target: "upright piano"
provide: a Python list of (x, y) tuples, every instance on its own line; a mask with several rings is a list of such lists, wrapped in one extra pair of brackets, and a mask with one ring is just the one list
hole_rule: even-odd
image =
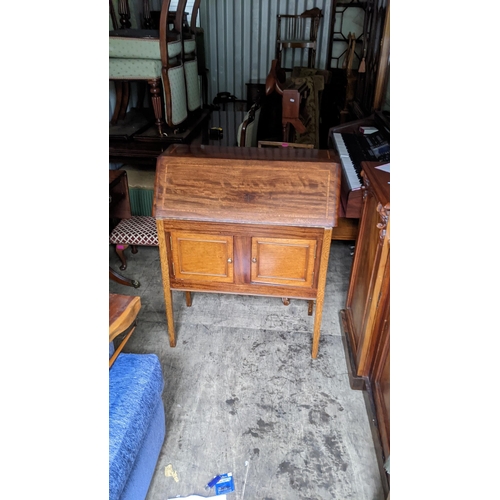
[(340, 158), (342, 170), (341, 187), (341, 209), (340, 216), (348, 218), (359, 218), (361, 214), (362, 202), (362, 189), (363, 181), (361, 175), (361, 161), (376, 161), (382, 163), (390, 163), (390, 121), (388, 112), (378, 111), (368, 117), (353, 121), (330, 128), (328, 140), (330, 148), (337, 152)]

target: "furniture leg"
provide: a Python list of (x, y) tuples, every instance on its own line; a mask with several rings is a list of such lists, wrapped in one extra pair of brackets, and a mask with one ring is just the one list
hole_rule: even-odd
[(111, 124), (115, 125), (117, 123), (121, 109), (122, 98), (123, 92), (123, 82), (121, 81), (115, 80), (114, 84), (115, 86), (116, 101), (113, 115), (111, 119)]
[(151, 94), (152, 104), (155, 116), (155, 123), (158, 129), (160, 137), (162, 134), (162, 126), (163, 122), (162, 113), (161, 97), (160, 86), (160, 79), (158, 78), (156, 79), (148, 80), (148, 84), (150, 85), (150, 90)]
[(162, 277), (166, 310), (167, 322), (170, 346), (175, 348), (176, 344), (175, 331), (173, 313), (173, 309), (172, 292), (170, 286), (170, 273), (167, 255), (167, 245), (165, 239), (164, 221), (160, 219), (156, 219), (160, 256), (160, 261), (162, 273)]
[(122, 97), (120, 107), (119, 119), (122, 120), (125, 118), (128, 106), (130, 95), (130, 83), (127, 81), (123, 81), (122, 84), (123, 88), (122, 93)]
[(325, 229), (323, 237), (320, 266), (320, 270), (318, 278), (318, 288), (316, 304), (316, 311), (314, 319), (313, 341), (312, 352), (312, 358), (316, 358), (318, 354), (320, 335), (320, 331), (325, 290), (327, 271), (331, 243), (332, 229), (333, 228)]
[(131, 286), (135, 288), (139, 288), (140, 286), (140, 282), (136, 280), (134, 280), (127, 278), (120, 274), (115, 271), (110, 267), (109, 270), (109, 278), (114, 281), (120, 284), (127, 286)]
[(187, 291), (185, 293), (186, 303), (186, 305), (187, 307), (191, 307), (192, 303), (192, 299), (191, 292)]
[(131, 252), (134, 254), (136, 254), (138, 251), (137, 245), (131, 245)]
[(311, 301), (308, 301), (308, 315), (311, 316), (312, 316), (313, 312), (314, 301), (313, 300), (309, 300)]
[(126, 258), (124, 254), (124, 250), (128, 248), (129, 244), (118, 244), (115, 246), (115, 250), (122, 264), (120, 267), (121, 270), (126, 270), (127, 266)]
[(121, 29), (126, 29), (131, 27), (130, 17), (130, 11), (129, 7), (128, 2), (127, 0), (119, 0), (118, 8), (119, 16), (120, 14), (120, 19)]

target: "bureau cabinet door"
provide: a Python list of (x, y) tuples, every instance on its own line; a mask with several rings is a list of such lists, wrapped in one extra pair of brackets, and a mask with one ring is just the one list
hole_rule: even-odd
[(174, 278), (179, 280), (200, 281), (220, 282), (233, 283), (233, 237), (180, 231), (171, 233), (171, 243)]
[(251, 279), (253, 283), (277, 284), (298, 287), (312, 287), (313, 283), (317, 241), (304, 239), (283, 239), (275, 238), (253, 237), (252, 242), (251, 269)]

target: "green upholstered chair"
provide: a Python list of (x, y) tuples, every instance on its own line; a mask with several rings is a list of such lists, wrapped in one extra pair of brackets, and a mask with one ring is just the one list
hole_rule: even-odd
[(199, 29), (195, 26), (201, 0), (195, 0), (193, 6), (189, 23), (183, 30), (183, 54), (184, 70), (186, 85), (188, 111), (193, 112), (201, 107), (200, 89), (198, 76), (199, 72), (197, 56), (197, 37)]
[[(150, 85), (155, 121), (160, 135), (162, 135), (162, 124), (166, 121), (169, 127), (175, 127), (181, 124), (187, 117), (187, 103), (182, 52), (182, 19), (186, 0), (179, 0), (173, 28), (169, 30), (168, 15), (171, 0), (164, 0), (161, 9), (159, 30), (133, 30), (123, 29), (110, 32), (109, 43), (109, 79), (126, 81), (139, 80), (147, 81)], [(162, 90), (164, 100), (165, 120), (163, 118), (161, 98)]]

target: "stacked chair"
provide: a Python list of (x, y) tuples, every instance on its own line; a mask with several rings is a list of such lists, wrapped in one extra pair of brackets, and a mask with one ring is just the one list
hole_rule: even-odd
[[(163, 0), (159, 23), (159, 30), (140, 29), (136, 30), (127, 28), (110, 31), (109, 44), (109, 79), (116, 82), (147, 81), (150, 87), (155, 121), (160, 136), (164, 135), (164, 122), (171, 128), (178, 128), (188, 117), (188, 112), (194, 112), (201, 106), (196, 52), (195, 32), (194, 28), (199, 7), (200, 0), (196, 0), (189, 25), (183, 22), (187, 0), (179, 0), (176, 11), (169, 14), (170, 0)], [(112, 121), (123, 115), (124, 98), (117, 95), (117, 106)], [(173, 17), (173, 23), (168, 21)], [(150, 15), (149, 10), (144, 13)], [(162, 107), (162, 96), (164, 103)]]
[(183, 57), (187, 96), (187, 103), (188, 111), (192, 113), (199, 109), (201, 106), (200, 91), (198, 77), (197, 43), (196, 36), (197, 35), (196, 20), (198, 13), (201, 0), (195, 0), (189, 24), (183, 28)]

